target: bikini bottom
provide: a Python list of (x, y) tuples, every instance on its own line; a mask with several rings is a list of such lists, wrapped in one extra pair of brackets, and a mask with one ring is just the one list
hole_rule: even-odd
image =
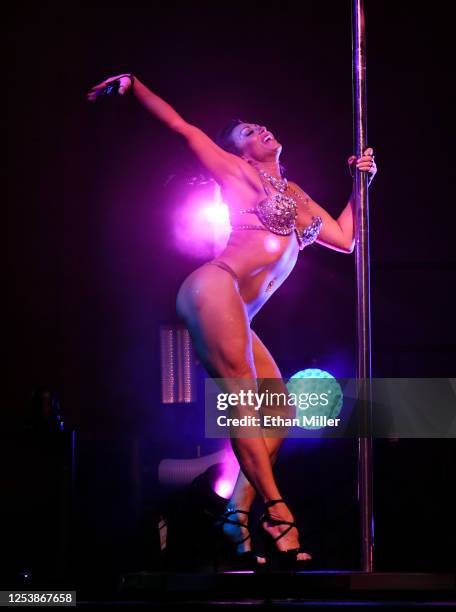
[(233, 269), (227, 264), (225, 262), (218, 260), (213, 260), (208, 262), (207, 261), (206, 265), (215, 265), (222, 269), (226, 271), (234, 278), (235, 282), (239, 285), (239, 279), (237, 275)]

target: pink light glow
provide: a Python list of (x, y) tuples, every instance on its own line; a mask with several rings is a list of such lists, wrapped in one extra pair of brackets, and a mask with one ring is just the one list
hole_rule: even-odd
[(229, 210), (226, 204), (223, 203), (219, 204), (215, 202), (211, 202), (204, 208), (204, 212), (207, 218), (211, 223), (220, 225), (229, 224)]
[(215, 484), (215, 492), (221, 497), (227, 499), (230, 497), (234, 487), (233, 483), (227, 480), (222, 479), (218, 479)]
[(176, 245), (179, 250), (190, 256), (210, 258), (219, 253), (226, 245), (230, 233), (229, 210), (226, 204), (222, 201), (219, 186), (202, 189), (190, 195), (181, 207), (177, 210), (174, 220), (174, 232)]
[(215, 492), (221, 497), (225, 499), (229, 499), (233, 491), (239, 472), (239, 465), (233, 452), (229, 446), (226, 449), (222, 472), (216, 481), (214, 487)]
[(280, 242), (278, 238), (274, 236), (268, 235), (266, 235), (264, 242), (265, 248), (267, 252), (273, 253), (279, 251), (280, 247)]

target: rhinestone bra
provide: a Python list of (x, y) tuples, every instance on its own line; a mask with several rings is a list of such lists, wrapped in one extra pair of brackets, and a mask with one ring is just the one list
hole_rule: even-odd
[(232, 229), (247, 229), (269, 231), (276, 234), (283, 235), (289, 235), (294, 231), (297, 238), (300, 250), (314, 242), (317, 238), (322, 225), (322, 218), (319, 216), (312, 216), (312, 222), (306, 227), (300, 230), (296, 225), (297, 215), (297, 203), (294, 198), (283, 193), (279, 193), (271, 195), (265, 184), (263, 184), (268, 197), (258, 203), (255, 207), (248, 209), (242, 209), (238, 212), (242, 214), (249, 213), (255, 213), (263, 226), (244, 224), (236, 224), (232, 225)]

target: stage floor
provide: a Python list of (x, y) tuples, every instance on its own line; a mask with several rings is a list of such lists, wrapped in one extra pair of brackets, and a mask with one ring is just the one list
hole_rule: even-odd
[(309, 609), (340, 606), (359, 608), (363, 606), (400, 607), (456, 607), (456, 573), (398, 573), (376, 572), (370, 573), (347, 571), (306, 571), (302, 572), (276, 572), (260, 573), (248, 572), (178, 573), (140, 572), (122, 575), (118, 587), (119, 603), (123, 600), (140, 604), (149, 602), (164, 605), (172, 603), (187, 607), (197, 606), (206, 608), (221, 605), (225, 611), (246, 604), (256, 609), (265, 606), (276, 609), (305, 606)]

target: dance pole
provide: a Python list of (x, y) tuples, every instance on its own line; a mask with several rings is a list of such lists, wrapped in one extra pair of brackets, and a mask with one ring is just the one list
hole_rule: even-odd
[[(358, 499), (360, 507), (361, 547), (361, 569), (365, 572), (373, 572), (373, 539), (372, 440), (370, 427), (371, 421), (371, 397), (370, 390), (371, 368), (370, 311), (369, 234), (368, 174), (355, 170), (354, 189), (355, 213), (355, 252), (357, 288), (357, 386), (360, 410), (360, 436), (358, 440)], [(353, 104), (353, 126), (355, 155), (360, 158), (367, 146), (366, 60), (366, 48), (364, 0), (352, 0)]]

